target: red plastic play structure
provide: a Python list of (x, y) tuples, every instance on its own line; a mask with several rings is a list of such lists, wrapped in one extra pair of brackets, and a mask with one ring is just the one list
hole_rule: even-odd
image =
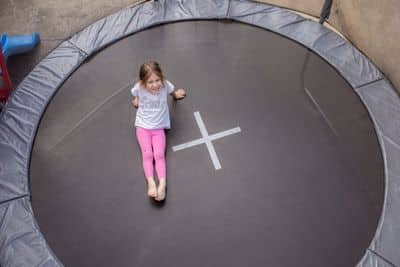
[(6, 101), (12, 89), (12, 86), (9, 74), (8, 73), (6, 66), (5, 58), (4, 58), (2, 50), (0, 45), (0, 101)]
[(40, 38), (39, 33), (35, 32), (33, 34), (23, 35), (8, 35), (5, 33), (0, 34), (0, 101), (4, 103), (7, 99), (12, 89), (12, 86), (10, 77), (6, 67), (6, 62), (8, 57), (14, 55), (25, 53), (31, 50), (40, 42)]

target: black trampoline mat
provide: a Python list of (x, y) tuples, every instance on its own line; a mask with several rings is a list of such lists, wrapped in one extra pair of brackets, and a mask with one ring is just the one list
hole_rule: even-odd
[[(364, 254), (376, 230), (383, 203), (384, 187), (383, 161), (374, 128), (366, 110), (353, 90), (334, 69), (316, 55), (311, 54), (306, 65), (307, 49), (290, 40), (259, 28), (227, 21), (192, 21), (164, 25), (145, 30), (109, 46), (80, 67), (65, 83), (52, 100), (41, 122), (31, 158), (30, 181), (33, 208), (41, 230), (54, 252), (66, 266), (248, 266), (355, 266)], [(169, 101), (173, 128), (167, 132), (167, 175), (168, 183), (167, 202), (158, 206), (146, 196), (146, 186), (133, 124), (136, 112), (131, 106), (130, 89), (137, 75), (140, 64), (151, 59), (159, 61), (168, 79), (178, 87), (185, 87), (188, 95), (184, 101)], [(202, 137), (193, 113), (198, 111), (210, 136), (240, 126), (240, 132), (212, 141), (222, 168), (216, 171), (205, 144), (173, 152), (173, 147)]]

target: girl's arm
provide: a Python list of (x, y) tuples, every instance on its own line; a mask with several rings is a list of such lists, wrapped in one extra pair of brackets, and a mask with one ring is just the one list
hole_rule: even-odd
[(186, 93), (184, 89), (183, 88), (179, 88), (181, 89), (178, 89), (172, 92), (171, 95), (173, 96), (175, 100), (179, 100), (183, 99), (186, 95)]
[(139, 97), (135, 97), (137, 96), (133, 97), (132, 102), (133, 107), (138, 108), (139, 102)]

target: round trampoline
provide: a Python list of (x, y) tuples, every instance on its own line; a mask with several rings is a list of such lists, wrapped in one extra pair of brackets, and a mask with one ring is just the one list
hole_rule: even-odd
[[(33, 206), (38, 223), (51, 247), (66, 266), (160, 266), (164, 262), (172, 262), (182, 266), (293, 266), (355, 266), (372, 239), (378, 221), (383, 200), (383, 165), (372, 123), (356, 94), (335, 71), (317, 56), (311, 54), (306, 65), (307, 49), (285, 38), (258, 28), (231, 22), (200, 21), (175, 23), (157, 27), (138, 33), (107, 48), (78, 69), (61, 88), (51, 102), (40, 125), (33, 152), (30, 171)], [(130, 89), (139, 64), (149, 59), (158, 59), (165, 68), (168, 79), (187, 88), (188, 96), (184, 101), (171, 103), (172, 128), (167, 134), (168, 146), (167, 153), (169, 193), (167, 203), (157, 210), (147, 199), (140, 152), (133, 129), (134, 111), (130, 103)], [(174, 151), (175, 147), (203, 137), (195, 113), (203, 123), (209, 136), (227, 132), (225, 136), (211, 141), (221, 169), (216, 167), (205, 143)]]
[[(30, 132), (26, 161), (18, 171), (29, 176), (29, 189), (26, 181), (19, 195), (6, 202), (21, 201), (27, 223), (22, 228), (33, 227), (32, 235), (37, 238), (28, 245), (34, 249), (30, 261), (38, 260), (51, 266), (158, 266), (168, 263), (177, 266), (356, 266), (372, 255), (389, 262), (370, 246), (383, 224), (381, 217), (385, 196), (385, 158), (381, 151), (382, 138), (376, 131), (376, 120), (360, 99), (358, 89), (383, 80), (378, 71), (371, 67), (358, 51), (348, 45), (361, 69), (346, 74), (343, 70), (353, 68), (341, 44), (332, 53), (332, 40), (337, 41), (339, 37), (322, 26), (280, 8), (244, 1), (211, 2), (216, 6), (202, 12), (192, 12), (204, 8), (195, 1), (184, 8), (178, 1), (139, 4), (94, 24), (61, 45), (38, 66), (13, 95), (12, 100), (21, 100), (20, 91), (41, 101), (35, 118), (37, 127), (30, 123), (20, 127)], [(173, 129), (167, 131), (167, 200), (161, 204), (153, 203), (146, 195), (146, 185), (141, 164), (141, 156), (134, 132), (135, 109), (130, 104), (130, 92), (140, 64), (151, 59), (160, 61), (168, 79), (178, 86), (186, 89), (188, 96), (182, 101), (169, 101)], [(304, 22), (312, 29), (319, 29), (318, 37), (311, 41), (299, 33), (305, 30)], [(35, 93), (31, 81), (48, 89)], [(10, 100), (4, 112), (16, 110)], [(184, 10), (189, 16), (185, 16), (175, 10)], [(287, 24), (278, 25), (278, 17)], [(342, 52), (342, 57), (328, 57)], [(54, 79), (45, 75), (54, 72)], [(176, 12), (168, 18), (170, 9)]]

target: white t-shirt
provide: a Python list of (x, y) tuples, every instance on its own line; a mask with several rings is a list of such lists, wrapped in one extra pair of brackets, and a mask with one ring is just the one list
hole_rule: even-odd
[(165, 79), (164, 84), (157, 94), (153, 94), (140, 85), (140, 82), (137, 82), (131, 90), (133, 96), (139, 97), (139, 105), (138, 109), (136, 113), (135, 126), (140, 127), (147, 129), (156, 129), (165, 128), (170, 129), (170, 121), (168, 105), (167, 99), (169, 94), (174, 91), (174, 85)]

